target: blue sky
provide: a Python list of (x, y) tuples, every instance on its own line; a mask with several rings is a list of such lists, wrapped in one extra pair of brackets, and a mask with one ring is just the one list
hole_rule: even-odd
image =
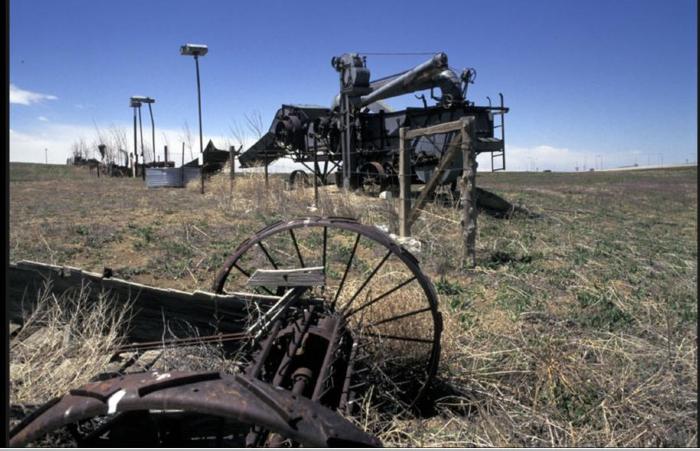
[[(337, 75), (330, 65), (331, 57), (346, 52), (446, 52), (453, 68), (475, 67), (479, 74), (470, 89), (469, 98), (481, 104), (503, 92), (510, 110), (505, 126), (510, 170), (540, 169), (573, 170), (575, 166), (603, 166), (697, 161), (697, 3), (689, 0), (531, 1), (442, 1), (438, 2), (352, 1), (166, 1), (10, 0), (10, 160), (15, 161), (44, 161), (44, 148), (48, 148), (49, 161), (66, 162), (72, 141), (80, 136), (91, 142), (95, 137), (95, 126), (125, 128), (131, 140), (132, 113), (127, 100), (132, 94), (155, 97), (156, 147), (160, 150), (167, 139), (172, 152), (179, 151), (183, 125), (187, 121), (198, 149), (194, 61), (179, 55), (179, 45), (189, 42), (208, 44), (210, 53), (201, 59), (204, 134), (221, 146), (233, 139), (229, 127), (233, 122), (245, 126), (245, 115), (259, 112), (266, 126), (281, 103), (329, 104), (339, 88)], [(428, 56), (369, 56), (366, 61), (375, 79), (422, 63)], [(396, 108), (420, 104), (412, 95), (388, 102)], [(144, 139), (150, 144), (150, 122), (144, 115)]]

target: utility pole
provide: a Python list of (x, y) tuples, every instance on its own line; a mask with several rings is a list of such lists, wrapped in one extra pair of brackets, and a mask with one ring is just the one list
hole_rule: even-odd
[(49, 165), (48, 164), (48, 150), (49, 149), (45, 148), (45, 164)]
[(145, 157), (144, 150), (143, 137), (142, 128), (141, 111), (140, 106), (139, 104), (138, 111), (138, 119), (139, 125), (140, 139), (141, 147), (142, 169), (142, 177), (144, 181), (145, 179)]
[(133, 109), (133, 128), (134, 134), (133, 171), (133, 177), (136, 178), (138, 171), (138, 151), (137, 128), (137, 113), (136, 109), (140, 107), (140, 102), (135, 101), (132, 97), (130, 100), (130, 105)]
[(197, 90), (198, 102), (199, 129), (200, 141), (200, 153), (202, 157), (201, 186), (201, 194), (204, 194), (204, 165), (203, 142), (201, 106), (201, 98), (200, 79), (198, 58), (207, 54), (209, 49), (206, 45), (186, 44), (180, 47), (180, 51), (181, 55), (193, 56), (195, 61), (196, 71)]

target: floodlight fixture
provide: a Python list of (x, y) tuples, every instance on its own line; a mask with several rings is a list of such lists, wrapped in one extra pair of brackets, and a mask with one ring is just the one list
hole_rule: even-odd
[(181, 46), (180, 51), (181, 55), (198, 56), (203, 56), (207, 54), (208, 50), (208, 45), (194, 44), (187, 43), (187, 44)]
[(129, 106), (133, 108), (140, 108), (142, 103), (140, 102), (142, 101), (138, 100), (138, 97), (131, 97), (130, 100), (130, 104)]
[(135, 101), (142, 103), (148, 104), (155, 103), (155, 99), (149, 97), (143, 96), (132, 96), (130, 100)]

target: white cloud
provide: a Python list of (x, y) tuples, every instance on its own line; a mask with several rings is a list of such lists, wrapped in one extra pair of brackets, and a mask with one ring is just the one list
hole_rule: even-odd
[(45, 94), (33, 92), (19, 88), (15, 84), (10, 84), (10, 103), (13, 104), (29, 105), (42, 102), (46, 100), (56, 100), (57, 96)]
[[(599, 168), (602, 160), (604, 169), (626, 165), (651, 163), (656, 164), (660, 154), (646, 155), (634, 149), (615, 153), (607, 153), (600, 151), (575, 150), (544, 145), (529, 147), (514, 145), (506, 145), (506, 164), (509, 171), (530, 171), (549, 169), (555, 171), (575, 171), (577, 166), (580, 171), (591, 168)], [(93, 145), (96, 154), (97, 134), (94, 125), (64, 124), (49, 122), (41, 122), (41, 126), (29, 131), (10, 129), (10, 161), (44, 162), (44, 149), (48, 149), (49, 163), (64, 163), (70, 155), (72, 144), (79, 138), (83, 137), (89, 145)], [(157, 156), (163, 160), (163, 146), (167, 144), (169, 148), (169, 159), (179, 166), (182, 160), (183, 131), (175, 129), (156, 129)], [(302, 165), (287, 159), (280, 159), (269, 166), (270, 172), (289, 172), (295, 169), (304, 169)], [(204, 146), (211, 138), (218, 149), (228, 149), (228, 145), (239, 144), (229, 136), (222, 134), (204, 136)], [(199, 157), (199, 142), (197, 134), (193, 132), (191, 146), (185, 145), (184, 161), (188, 162)], [(133, 132), (130, 124), (120, 123), (115, 125), (126, 132), (128, 152), (133, 152)], [(478, 157), (479, 171), (486, 172), (491, 170), (490, 154), (483, 154)], [(144, 130), (144, 146), (150, 149), (151, 143), (150, 130)], [(243, 143), (245, 150), (258, 140), (247, 135)], [(102, 132), (108, 136), (112, 124), (98, 124)]]
[[(19, 130), (15, 127), (10, 129), (10, 161), (25, 162), (38, 162), (43, 163), (45, 159), (44, 149), (48, 149), (48, 157), (49, 163), (60, 164), (65, 163), (71, 152), (72, 143), (83, 137), (97, 157), (98, 152), (96, 146), (98, 142), (97, 132), (94, 125), (68, 124), (42, 121), (40, 126), (29, 130)], [(183, 134), (182, 130), (172, 129), (156, 129), (156, 138), (157, 156), (162, 160), (164, 156), (164, 145), (168, 145), (169, 151), (169, 160), (174, 161), (179, 166), (182, 160), (182, 150)], [(104, 135), (109, 136), (111, 128), (115, 126), (124, 130), (126, 134), (128, 151), (133, 153), (133, 130), (130, 124), (119, 123), (115, 124), (97, 124)], [(223, 135), (204, 135), (204, 146), (211, 138), (218, 149), (226, 149), (235, 142), (231, 137)], [(185, 145), (184, 161), (188, 162), (199, 157), (199, 136), (193, 133), (191, 146)], [(291, 162), (281, 161), (270, 166), (270, 172), (286, 171)], [(144, 148), (151, 149), (151, 131), (144, 129)], [(245, 136), (243, 144), (245, 150), (257, 141), (254, 137)], [(140, 154), (140, 139), (138, 145)]]
[[(574, 150), (567, 148), (542, 145), (527, 147), (506, 144), (506, 170), (511, 171), (539, 171), (546, 170), (570, 172), (592, 169), (618, 167), (637, 163), (642, 164), (648, 161), (656, 161), (654, 156), (644, 157), (644, 161), (639, 157), (646, 155), (637, 150), (614, 152), (583, 150)], [(481, 154), (477, 159), (480, 171), (491, 171), (491, 159), (490, 154)], [(501, 164), (500, 157), (494, 162), (498, 168)]]
[(48, 122), (50, 120), (47, 117), (43, 116), (39, 116), (36, 118), (40, 121), (44, 122)]
[(10, 147), (10, 161), (32, 162), (43, 163), (45, 159), (45, 153), (44, 149), (48, 149), (48, 162), (55, 164), (65, 163), (69, 155), (71, 144), (80, 136), (88, 137), (95, 133), (91, 127), (67, 126), (48, 123), (35, 132), (27, 132), (10, 129), (9, 143)]

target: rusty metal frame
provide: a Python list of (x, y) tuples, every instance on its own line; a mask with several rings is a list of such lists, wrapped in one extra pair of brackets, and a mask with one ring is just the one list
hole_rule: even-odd
[(337, 413), (313, 401), (244, 376), (218, 373), (196, 373), (180, 372), (164, 373), (150, 372), (117, 377), (105, 381), (89, 383), (65, 396), (16, 426), (10, 433), (10, 447), (27, 446), (45, 434), (72, 423), (104, 415), (110, 416), (123, 412), (158, 410), (180, 410), (229, 418), (248, 425), (258, 425), (306, 446), (315, 447), (341, 446), (346, 447), (381, 447), (379, 440), (363, 431)]

